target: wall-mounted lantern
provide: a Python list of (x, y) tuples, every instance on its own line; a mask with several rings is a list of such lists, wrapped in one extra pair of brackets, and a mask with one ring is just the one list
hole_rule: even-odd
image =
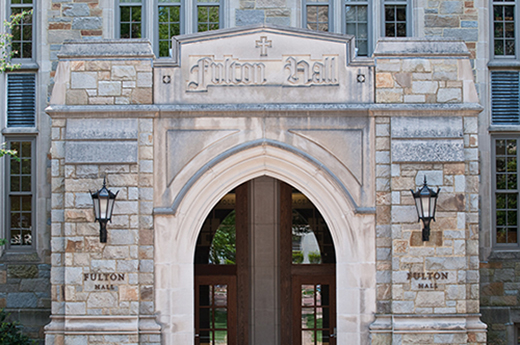
[(115, 200), (117, 195), (119, 191), (114, 194), (106, 188), (106, 180), (104, 177), (103, 186), (98, 192), (91, 193), (96, 221), (100, 223), (100, 243), (106, 243), (107, 239), (107, 234), (106, 225), (108, 221), (111, 221), (111, 218)]
[(436, 192), (427, 186), (426, 176), (424, 176), (424, 183), (422, 187), (415, 192), (412, 189), (411, 191), (414, 198), (419, 220), (422, 220), (424, 226), (422, 231), (422, 235), (423, 241), (429, 241), (430, 231), (430, 224), (432, 220), (435, 221), (435, 214), (438, 194), (440, 191), (439, 187)]

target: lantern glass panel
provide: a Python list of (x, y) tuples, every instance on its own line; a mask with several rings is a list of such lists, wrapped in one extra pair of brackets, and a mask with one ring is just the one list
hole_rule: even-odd
[(419, 197), (415, 197), (414, 195), (414, 199), (416, 207), (417, 212), (419, 219), (422, 217), (422, 207), (421, 198)]
[(100, 217), (99, 199), (100, 198), (94, 197), (92, 197), (93, 201), (94, 210), (96, 219), (99, 219)]
[(422, 208), (423, 214), (421, 215), (425, 218), (429, 218), (431, 213), (430, 208), (432, 203), (430, 201), (430, 195), (421, 195)]
[(430, 198), (430, 214), (432, 218), (435, 213), (436, 203), (437, 199), (435, 195), (434, 197), (433, 194)]
[(109, 198), (108, 201), (107, 215), (107, 219), (111, 219), (112, 214), (115, 200), (115, 196), (114, 198)]
[(104, 197), (99, 197), (100, 209), (100, 217), (98, 217), (102, 220), (106, 220), (107, 218), (107, 217), (108, 197), (106, 197), (102, 196)]

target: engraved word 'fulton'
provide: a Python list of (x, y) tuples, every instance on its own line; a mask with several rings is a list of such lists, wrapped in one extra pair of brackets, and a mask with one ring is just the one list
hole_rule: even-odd
[(187, 91), (207, 91), (208, 86), (325, 86), (338, 85), (337, 58), (333, 56), (323, 57), (320, 61), (311, 60), (309, 56), (301, 57), (290, 56), (281, 60), (249, 61), (244, 61), (230, 57), (220, 61), (215, 60), (211, 57), (201, 57), (189, 68), (190, 76), (187, 87)]

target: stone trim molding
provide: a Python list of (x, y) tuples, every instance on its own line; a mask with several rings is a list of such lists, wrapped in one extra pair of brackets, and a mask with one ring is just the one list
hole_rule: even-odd
[(51, 118), (83, 118), (110, 117), (115, 118), (122, 117), (126, 118), (133, 117), (141, 118), (162, 117), (197, 117), (201, 115), (208, 116), (216, 115), (237, 116), (243, 117), (245, 112), (250, 116), (278, 117), (283, 116), (306, 116), (310, 114), (315, 116), (322, 112), (328, 116), (334, 115), (341, 116), (349, 115), (358, 116), (362, 114), (369, 116), (392, 116), (398, 114), (402, 116), (454, 116), (454, 112), (461, 116), (476, 115), (482, 111), (483, 107), (477, 103), (453, 104), (455, 103), (436, 104), (318, 104), (311, 104), (198, 104), (188, 105), (184, 104), (174, 105), (125, 105), (109, 106), (87, 105), (50, 105), (45, 110)]
[(157, 323), (154, 316), (128, 316), (106, 315), (78, 316), (80, 315), (53, 315), (50, 322), (45, 328), (47, 334), (82, 335), (104, 335), (127, 334), (160, 334), (161, 328)]
[[(374, 226), (374, 214), (364, 215), (357, 214), (345, 196), (322, 170), (316, 170), (315, 166), (303, 158), (276, 147), (266, 146), (255, 147), (230, 156), (208, 170), (195, 182), (179, 205), (178, 212), (174, 215), (154, 215), (155, 239), (155, 275), (162, 278), (156, 280), (156, 309), (160, 323), (169, 326), (163, 329), (162, 337), (164, 344), (188, 344), (192, 342), (194, 323), (193, 254), (200, 228), (207, 214), (226, 192), (243, 183), (259, 176), (269, 176), (285, 182), (302, 191), (316, 206), (322, 214), (330, 229), (337, 253), (337, 296), (352, 296), (348, 299), (337, 298), (337, 317), (338, 343), (346, 343), (361, 344), (367, 335), (366, 331), (373, 318), (376, 306), (375, 230)], [(176, 281), (173, 288), (170, 281)]]
[(416, 37), (400, 38), (385, 38), (379, 39), (374, 52), (374, 57), (387, 57), (394, 56), (400, 59), (408, 57), (451, 58), (470, 57), (470, 53), (465, 43), (461, 39), (445, 38), (414, 38)]
[(193, 185), (206, 173), (225, 160), (237, 154), (241, 154), (245, 151), (259, 147), (263, 147), (267, 151), (267, 147), (271, 147), (283, 150), (293, 154), (305, 160), (314, 166), (314, 169), (321, 171), (326, 175), (328, 180), (335, 184), (337, 189), (342, 191), (346, 196), (352, 207), (355, 214), (375, 214), (375, 208), (371, 207), (359, 207), (346, 187), (341, 181), (329, 168), (307, 153), (294, 147), (284, 143), (264, 138), (241, 144), (220, 154), (200, 168), (184, 185), (180, 191), (176, 195), (171, 207), (167, 208), (154, 208), (154, 214), (176, 214), (180, 204)]
[(358, 59), (355, 53), (355, 45), (353, 43), (354, 36), (329, 32), (319, 32), (306, 29), (286, 26), (281, 26), (269, 24), (256, 24), (249, 26), (240, 26), (219, 30), (216, 32), (209, 31), (184, 35), (173, 37), (173, 56), (171, 60), (171, 66), (180, 66), (181, 63), (180, 54), (182, 44), (218, 39), (229, 37), (253, 34), (258, 32), (265, 33), (282, 33), (297, 37), (310, 38), (315, 40), (320, 39), (332, 42), (346, 43), (347, 49), (350, 47), (346, 52), (347, 60), (347, 65), (353, 62), (361, 63), (366, 66), (373, 66), (374, 60), (366, 57)]
[(457, 333), (480, 332), (486, 332), (487, 325), (480, 321), (481, 314), (426, 314), (422, 315), (412, 314), (385, 315), (379, 314), (374, 322), (370, 327), (371, 333), (392, 333), (396, 334), (413, 333)]
[(105, 39), (96, 41), (88, 40), (69, 40), (65, 42), (57, 56), (62, 60), (71, 59), (90, 58), (97, 60), (101, 58), (108, 58), (112, 59), (117, 58), (125, 59), (130, 58), (155, 58), (150, 41), (143, 39), (133, 39), (129, 41), (128, 39)]

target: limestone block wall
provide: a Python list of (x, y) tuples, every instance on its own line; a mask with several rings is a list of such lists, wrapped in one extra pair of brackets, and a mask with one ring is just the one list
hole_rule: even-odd
[(478, 38), (478, 22), (479, 18), (478, 5), (475, 1), (453, 0), (440, 0), (436, 1), (424, 1), (424, 35), (427, 37), (432, 37), (455, 38), (464, 40), (471, 55), (471, 59), (475, 59), (476, 55)]
[[(126, 90), (125, 85), (134, 92), (146, 95), (143, 102), (151, 103), (151, 59), (139, 56), (150, 54), (149, 43), (142, 51), (138, 45), (125, 44), (126, 49), (112, 45), (126, 60), (119, 59), (94, 61), (85, 56), (86, 50), (94, 54), (107, 46), (97, 47), (91, 44), (84, 52), (82, 44), (71, 43), (62, 49), (65, 61), (61, 61), (52, 100), (58, 102), (47, 109), (52, 119), (52, 268), (50, 280), (52, 287), (52, 323), (46, 327), (46, 344), (91, 344), (160, 343), (160, 328), (155, 322), (154, 286), (153, 207), (153, 152), (154, 130), (152, 116), (146, 110), (137, 112), (126, 104), (115, 106), (117, 95), (105, 95), (106, 90)], [(107, 224), (108, 232), (106, 243), (101, 243), (99, 237), (99, 224), (95, 222), (90, 193), (100, 189), (105, 178), (108, 189), (118, 193), (111, 222)], [(92, 105), (99, 103), (110, 105), (93, 116)], [(85, 102), (78, 104), (77, 100), (87, 98)], [(130, 91), (128, 104), (133, 99)], [(85, 96), (76, 96), (81, 91)], [(103, 102), (92, 101), (101, 98)]]
[(299, 6), (300, 4), (292, 0), (267, 1), (259, 0), (237, 0), (232, 2), (232, 8), (234, 8), (234, 18), (231, 20), (236, 24), (231, 26), (240, 26), (266, 23), (271, 24), (287, 26), (296, 26), (297, 17), (299, 14)]
[[(478, 320), (479, 306), (478, 241), (478, 183), (477, 120), (474, 116), (452, 117), (377, 117), (376, 140), (379, 144), (376, 158), (378, 174), (377, 181), (377, 226), (378, 310), (382, 313), (392, 313), (396, 319), (412, 314), (424, 315), (422, 320), (432, 328), (442, 327), (440, 323), (443, 317), (458, 315), (465, 318), (471, 315)], [(431, 188), (441, 187), (435, 223), (431, 227), (430, 241), (423, 243), (421, 230), (410, 189), (421, 187), (425, 175)], [(454, 344), (485, 343), (485, 333), (481, 325), (475, 329), (468, 329), (465, 334), (459, 333), (437, 335), (433, 334), (393, 334), (405, 344), (420, 336), (421, 343), (449, 343)], [(439, 156), (427, 157), (435, 150)], [(419, 132), (420, 127), (431, 133)], [(427, 141), (424, 137), (436, 138)]]
[[(136, 320), (154, 313), (153, 290), (154, 278), (153, 251), (153, 119), (123, 119), (119, 121), (71, 119), (53, 119), (52, 195), (53, 199), (52, 220), (52, 309), (55, 320), (61, 315), (73, 325), (89, 316), (95, 316), (98, 323), (105, 322), (104, 328), (117, 335), (119, 326), (124, 334), (128, 329), (116, 315), (123, 315)], [(85, 162), (92, 159), (88, 153), (82, 153), (83, 148), (80, 141), (72, 142), (71, 138), (79, 138), (73, 134), (97, 125), (97, 129), (103, 127), (112, 132), (112, 137), (105, 139), (104, 146), (110, 146), (110, 140), (126, 139), (122, 148), (136, 154), (135, 158), (109, 164), (101, 162)], [(105, 177), (111, 191), (118, 192), (112, 220), (108, 225), (107, 243), (99, 243), (99, 224), (94, 222), (90, 191), (97, 191), (101, 186)], [(136, 321), (137, 328), (132, 328), (134, 335), (119, 335), (114, 340), (107, 335), (88, 333), (71, 336), (73, 340), (83, 338), (84, 343), (99, 342), (100, 336), (105, 343), (136, 343), (140, 324)], [(47, 341), (52, 343), (61, 337), (59, 325), (52, 323), (48, 329)], [(97, 148), (96, 155), (103, 155), (102, 148)], [(142, 338), (143, 342), (155, 342)]]
[[(427, 41), (416, 39), (382, 39), (379, 43), (374, 54), (377, 58), (376, 71), (376, 103), (469, 103), (473, 102), (478, 103), (478, 98), (473, 80), (473, 74), (467, 49), (462, 41), (449, 41), (435, 40)], [(401, 42), (403, 48), (402, 55), (398, 56), (398, 50), (394, 42)], [(414, 49), (425, 50), (424, 56), (419, 56)], [(450, 48), (454, 50), (447, 55)], [(434, 56), (428, 56), (435, 52)], [(446, 44), (445, 51), (442, 50)]]
[(50, 276), (51, 264), (42, 263), (36, 253), (32, 253), (18, 256), (14, 258), (5, 257), (0, 264), (0, 309), (6, 308), (13, 318), (23, 324), (23, 331), (30, 337), (34, 339), (43, 338), (43, 327), (48, 321), (49, 311), (51, 306), (50, 285)]
[(480, 262), (480, 300), (482, 319), (488, 326), (488, 344), (499, 345), (512, 343), (516, 340), (517, 334), (515, 328), (520, 322), (520, 303), (519, 299), (520, 291), (520, 264), (518, 261), (518, 255), (512, 251), (505, 255), (492, 255), (487, 262)]
[[(434, 56), (427, 42), (417, 42), (414, 48), (417, 54), (423, 50), (422, 57), (410, 55), (399, 58), (392, 56), (393, 44), (399, 44), (397, 40), (385, 42), (376, 51), (376, 100), (380, 103), (395, 103), (375, 111), (376, 169), (377, 298), (378, 316), (371, 327), (373, 344), (396, 344), (417, 343), (482, 344), (486, 342), (485, 325), (479, 321), (479, 303), (478, 212), (479, 208), (478, 115), (481, 107), (472, 103), (476, 98), (475, 88), (465, 77), (461, 77), (469, 66), (469, 56), (461, 48), (458, 55), (455, 42), (446, 42), (446, 49), (454, 48), (455, 56), (448, 56), (443, 52)], [(422, 225), (419, 221), (411, 192), (422, 186), (425, 175), (430, 188), (441, 188), (437, 207), (436, 222), (432, 222), (430, 241), (422, 241)], [(412, 48), (406, 40), (403, 45)], [(442, 105), (449, 102), (457, 105)]]
[[(84, 41), (78, 41), (65, 45), (59, 55), (61, 59), (58, 69), (59, 74), (55, 80), (56, 84), (50, 104), (87, 105), (113, 105), (136, 104), (149, 104), (153, 103), (152, 82), (153, 78), (152, 63), (154, 56), (149, 42), (145, 40), (135, 41), (130, 44), (124, 40), (106, 40), (94, 45)], [(101, 53), (105, 59), (91, 59), (97, 53)], [(143, 49), (143, 54), (135, 56), (135, 50)]]
[(45, 57), (51, 62), (52, 66), (50, 74), (51, 80), (49, 87), (49, 95), (52, 90), (53, 79), (55, 76), (58, 63), (58, 54), (65, 40), (78, 39), (98, 39), (103, 37), (103, 9), (98, 0), (93, 1), (71, 0), (51, 0), (48, 8), (42, 9), (46, 14), (46, 29), (47, 41), (49, 45), (49, 56)]

